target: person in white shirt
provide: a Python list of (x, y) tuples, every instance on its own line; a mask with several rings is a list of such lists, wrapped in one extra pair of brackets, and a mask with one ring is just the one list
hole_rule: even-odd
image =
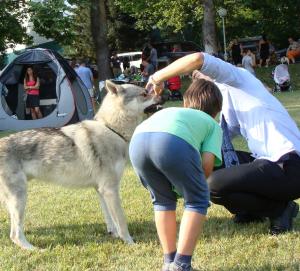
[(216, 170), (208, 179), (212, 202), (225, 206), (230, 212), (236, 215), (235, 222), (250, 222), (259, 218), (268, 217), (270, 221), (270, 234), (277, 234), (292, 230), (293, 220), (298, 214), (299, 206), (294, 200), (300, 197), (300, 133), (297, 125), (280, 102), (268, 91), (260, 80), (244, 69), (237, 67), (205, 53), (195, 53), (183, 57), (153, 74), (146, 87), (152, 87), (156, 95), (160, 95), (163, 89), (163, 82), (169, 78), (177, 75), (189, 73), (198, 68), (203, 74), (213, 79), (221, 91), (223, 98), (222, 114), (226, 120), (231, 136), (242, 135), (247, 141), (251, 156), (239, 151), (239, 156), (244, 158), (240, 165)]
[(92, 72), (90, 68), (86, 67), (86, 64), (84, 60), (80, 61), (80, 66), (77, 68), (75, 70), (78, 75), (86, 87), (88, 91), (92, 101), (93, 108), (95, 111), (95, 107), (94, 90), (94, 81)]
[(155, 49), (150, 41), (148, 46), (151, 50), (150, 51), (150, 55), (148, 59), (148, 63), (149, 61), (154, 67), (156, 71), (158, 67), (158, 59), (156, 47)]
[(243, 50), (242, 67), (244, 68), (254, 75), (255, 75), (254, 66), (255, 68), (255, 57), (249, 49), (245, 49)]

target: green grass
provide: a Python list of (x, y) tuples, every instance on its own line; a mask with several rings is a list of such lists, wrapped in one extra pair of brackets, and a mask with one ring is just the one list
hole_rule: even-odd
[[(159, 270), (162, 263), (162, 253), (156, 234), (150, 198), (147, 192), (139, 183), (129, 163), (122, 179), (121, 193), (123, 205), (127, 216), (130, 232), (136, 241), (135, 245), (127, 245), (106, 235), (105, 226), (94, 189), (79, 190), (69, 189), (34, 181), (28, 184), (28, 200), (25, 224), (25, 230), (28, 240), (37, 246), (45, 249), (31, 252), (23, 251), (12, 244), (9, 238), (9, 218), (4, 208), (0, 206), (0, 271), (22, 270), (51, 271), (57, 270), (76, 271), (89, 270), (118, 271), (154, 271)], [(296, 219), (295, 226), (296, 231), (276, 237), (272, 237), (267, 234), (268, 223), (254, 224), (246, 226), (237, 226), (232, 222), (230, 213), (220, 206), (214, 205), (209, 209), (209, 217), (195, 252), (193, 264), (197, 270), (220, 271), (229, 271), (280, 270), (285, 271), (300, 270), (300, 216)], [(292, 73), (294, 92), (276, 94), (289, 111), (300, 127), (300, 82), (299, 71), (300, 65), (291, 65)], [(268, 83), (268, 77), (271, 69), (261, 69), (257, 71), (259, 77)], [(247, 149), (244, 141), (240, 140), (234, 142), (238, 148)], [(182, 202), (179, 202), (178, 219), (182, 211)], [(178, 105), (178, 103), (171, 103), (167, 105)]]

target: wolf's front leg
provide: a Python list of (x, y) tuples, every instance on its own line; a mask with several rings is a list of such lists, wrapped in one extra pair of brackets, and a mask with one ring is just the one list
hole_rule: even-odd
[(106, 204), (109, 213), (112, 219), (117, 231), (119, 237), (126, 242), (130, 244), (134, 243), (132, 238), (129, 233), (125, 216), (121, 203), (118, 188), (109, 188), (104, 190), (103, 193), (103, 198)]
[(13, 242), (23, 249), (32, 250), (36, 248), (28, 242), (25, 237), (23, 227), (25, 210), (27, 195), (26, 182), (25, 177), (21, 174), (15, 174), (10, 176), (11, 180), (6, 180), (6, 185), (8, 182), (8, 185), (3, 186), (3, 190), (5, 190), (4, 196), (4, 200), (10, 216), (11, 226), (10, 237)]
[(98, 195), (100, 204), (103, 214), (107, 228), (107, 232), (110, 234), (115, 237), (119, 237), (115, 226), (109, 212), (108, 208), (104, 199), (101, 193), (103, 193), (97, 189), (96, 188)]

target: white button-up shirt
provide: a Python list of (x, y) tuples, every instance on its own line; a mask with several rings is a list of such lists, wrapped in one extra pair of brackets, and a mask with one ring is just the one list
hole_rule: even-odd
[(296, 151), (300, 156), (300, 133), (296, 124), (283, 106), (265, 87), (260, 80), (259, 80), (245, 69), (236, 67), (230, 64), (208, 54), (204, 54), (204, 61), (201, 72), (215, 80), (215, 81), (222, 93), (223, 101), (222, 113), (224, 116), (232, 136), (239, 134), (243, 136), (248, 142), (248, 147), (254, 157), (266, 159), (272, 161), (277, 161), (280, 157), (289, 152)]

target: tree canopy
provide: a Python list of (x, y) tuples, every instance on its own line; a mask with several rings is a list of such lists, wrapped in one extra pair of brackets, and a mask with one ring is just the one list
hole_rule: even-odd
[[(300, 12), (300, 1), (260, 0), (214, 0), (215, 11), (221, 7), (226, 8), (228, 12), (226, 18), (226, 33), (229, 40), (235, 37), (257, 36), (265, 33), (277, 46), (282, 47), (286, 46), (288, 36), (293, 36), (300, 37), (300, 26), (299, 22)], [(188, 28), (192, 28), (193, 33), (193, 37), (197, 38), (196, 42), (202, 43), (201, 27), (203, 19), (203, 1), (195, 0), (140, 0), (136, 1), (116, 0), (115, 2), (123, 12), (126, 12), (137, 19), (136, 27), (149, 30), (154, 25), (160, 28), (163, 33), (168, 37), (172, 37), (173, 33), (184, 33)], [(216, 14), (216, 23), (218, 31), (219, 40), (221, 40), (222, 29), (221, 24), (221, 18)]]
[[(107, 8), (107, 23), (108, 27), (107, 38), (110, 50), (116, 50), (120, 51), (140, 49), (147, 37), (156, 34), (164, 39), (192, 40), (202, 45), (203, 37), (204, 0), (136, 0), (132, 1), (122, 0), (97, 0), (98, 4), (103, 2)], [(47, 38), (51, 38), (63, 45), (70, 56), (74, 55), (95, 57), (95, 44), (92, 33), (90, 6), (93, 0), (44, 0), (40, 2), (34, 1), (14, 1), (2, 0), (0, 4), (0, 55), (9, 47), (13, 47), (15, 43), (26, 43), (30, 41), (25, 28), (22, 24), (28, 13), (27, 7), (25, 3), (29, 3), (30, 18), (33, 23), (35, 31)], [(296, 39), (300, 38), (300, 26), (299, 22), (300, 12), (300, 1), (262, 0), (210, 0), (213, 4), (215, 17), (214, 19), (217, 31), (217, 39), (222, 44), (222, 22), (216, 11), (221, 7), (226, 8), (228, 12), (225, 20), (227, 41), (236, 37), (257, 36), (264, 33), (279, 48), (287, 47), (287, 39), (290, 35)]]
[(26, 33), (26, 27), (23, 26), (23, 23), (27, 17), (26, 6), (24, 1), (9, 1), (3, 0), (5, 1), (0, 1), (0, 51), (1, 61), (7, 48), (13, 48), (18, 43), (26, 43), (30, 42), (30, 38)]
[[(44, 36), (55, 40), (64, 46), (69, 56), (78, 56), (95, 58), (95, 44), (92, 36), (91, 15), (91, 0), (45, 0), (42, 2), (30, 2), (31, 21), (33, 22), (35, 31)], [(120, 11), (119, 7), (114, 4), (114, 1), (104, 1), (107, 8), (107, 18), (108, 30), (107, 37), (111, 50), (115, 50), (122, 51), (130, 48), (134, 49), (143, 45), (143, 31), (135, 28), (136, 19), (132, 16)], [(103, 2), (98, 0), (98, 3)]]

